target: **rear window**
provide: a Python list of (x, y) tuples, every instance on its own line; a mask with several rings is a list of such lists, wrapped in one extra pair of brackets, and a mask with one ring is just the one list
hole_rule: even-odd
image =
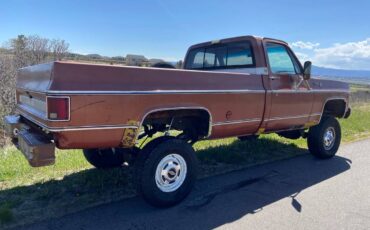
[(212, 69), (227, 68), (254, 67), (254, 61), (253, 54), (251, 46), (249, 42), (235, 42), (237, 43), (232, 43), (199, 48), (190, 50), (188, 55), (185, 67), (187, 69)]

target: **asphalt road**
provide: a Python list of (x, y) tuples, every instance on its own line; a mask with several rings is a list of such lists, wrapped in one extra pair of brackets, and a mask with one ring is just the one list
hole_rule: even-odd
[(198, 181), (194, 190), (188, 198), (178, 206), (167, 209), (158, 209), (151, 207), (138, 198), (130, 199), (115, 203), (104, 205), (56, 219), (34, 224), (22, 229), (81, 229), (207, 229), (219, 228), (224, 229), (337, 229), (370, 229), (370, 140), (363, 141), (341, 146), (338, 156), (328, 160), (318, 160), (309, 155), (302, 156), (287, 160), (280, 161)]

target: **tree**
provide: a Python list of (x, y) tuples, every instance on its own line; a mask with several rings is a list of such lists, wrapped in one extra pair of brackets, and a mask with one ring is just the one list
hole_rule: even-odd
[(183, 61), (181, 60), (177, 62), (175, 66), (178, 70), (179, 69), (183, 68)]
[(15, 57), (5, 56), (0, 56), (0, 93), (1, 91), (0, 98), (0, 120), (1, 118), (0, 124), (2, 120), (2, 116), (10, 113), (14, 110), (15, 104), (15, 93), (16, 77), (15, 79), (16, 73), (16, 69), (14, 65), (16, 63), (15, 61)]
[(32, 65), (38, 64), (44, 62), (47, 58), (50, 51), (50, 43), (49, 39), (43, 38), (37, 35), (27, 36), (26, 42), (27, 46), (26, 47), (28, 55), (29, 64)]
[(12, 112), (15, 107), (15, 97), (16, 75), (17, 69), (30, 65), (34, 65), (53, 60), (60, 60), (65, 57), (68, 51), (69, 44), (63, 40), (57, 39), (52, 40), (35, 35), (30, 36), (18, 35), (16, 38), (10, 39), (7, 45), (7, 50), (11, 52), (4, 52), (0, 53), (0, 124), (1, 124), (3, 116)]
[(51, 51), (53, 55), (53, 59), (56, 60), (61, 60), (67, 55), (69, 47), (69, 44), (64, 40), (57, 39), (53, 39), (52, 41), (51, 39), (50, 45)]
[(18, 68), (26, 66), (28, 64), (27, 57), (27, 38), (23, 35), (18, 35), (17, 38), (11, 39), (9, 43), (10, 48), (14, 55), (14, 64), (15, 68)]

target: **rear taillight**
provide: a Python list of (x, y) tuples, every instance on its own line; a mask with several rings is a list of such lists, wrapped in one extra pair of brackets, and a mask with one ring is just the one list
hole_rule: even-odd
[(68, 97), (49, 97), (51, 96), (47, 97), (47, 115), (49, 120), (62, 121), (68, 121), (70, 116), (69, 112), (70, 102), (70, 98)]

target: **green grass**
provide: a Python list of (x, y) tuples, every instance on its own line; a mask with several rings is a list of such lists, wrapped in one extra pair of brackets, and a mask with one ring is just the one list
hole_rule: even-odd
[(366, 105), (359, 106), (352, 108), (352, 112), (351, 116), (347, 119), (344, 119), (340, 120), (341, 125), (342, 129), (342, 133), (344, 141), (348, 142), (364, 138), (370, 136), (370, 105), (366, 103)]
[[(79, 150), (58, 151), (56, 155), (56, 165), (38, 168), (31, 168), (25, 159), (19, 151), (13, 147), (0, 148), (0, 226), (11, 226), (15, 224), (31, 222), (43, 218), (55, 217), (101, 204), (115, 201), (134, 196), (135, 192), (131, 181), (131, 167), (124, 167), (120, 169), (101, 170), (92, 168), (87, 162)], [(291, 157), (307, 153), (306, 139), (290, 140), (282, 138), (275, 134), (263, 135), (259, 140), (242, 142), (235, 138), (207, 141), (200, 141), (194, 145), (200, 162), (200, 178), (254, 165)], [(344, 143), (370, 136), (370, 105), (364, 106), (355, 106), (350, 119), (340, 120)]]
[(351, 84), (350, 86), (351, 92), (366, 91), (370, 91), (370, 85), (356, 84)]

